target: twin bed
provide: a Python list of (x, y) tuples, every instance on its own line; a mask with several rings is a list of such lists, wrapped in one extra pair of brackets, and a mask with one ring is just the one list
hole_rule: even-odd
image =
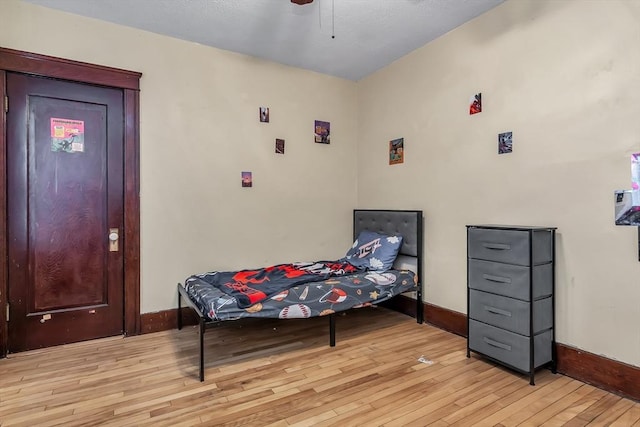
[(375, 305), (406, 292), (416, 292), (416, 319), (418, 323), (423, 323), (422, 294), (422, 211), (396, 210), (353, 210), (353, 224), (354, 244), (344, 257), (338, 260), (283, 264), (257, 269), (228, 272), (215, 271), (189, 276), (184, 284), (178, 284), (178, 329), (182, 328), (182, 301), (196, 313), (199, 319), (200, 359), (199, 381), (204, 381), (204, 334), (206, 329), (225, 321), (251, 317), (288, 319), (328, 316), (330, 328), (329, 339), (330, 346), (335, 346), (335, 314), (342, 311)]

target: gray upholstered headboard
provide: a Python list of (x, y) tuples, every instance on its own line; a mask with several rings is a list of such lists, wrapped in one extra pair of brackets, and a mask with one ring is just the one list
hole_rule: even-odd
[(388, 235), (399, 234), (403, 235), (403, 243), (399, 254), (422, 258), (422, 211), (398, 210), (354, 210), (354, 240), (362, 230), (366, 230)]
[(364, 230), (390, 235), (399, 234), (403, 235), (403, 244), (394, 265), (394, 269), (408, 269), (417, 273), (416, 306), (416, 319), (420, 325), (424, 319), (422, 296), (423, 234), (423, 218), (422, 211), (414, 210), (363, 210), (355, 209), (353, 231), (355, 240), (360, 232)]
[(362, 230), (366, 230), (388, 235), (399, 234), (403, 235), (403, 243), (398, 256), (394, 264), (394, 268), (403, 269), (409, 269), (417, 273), (420, 279), (422, 275), (423, 220), (422, 211), (412, 210), (362, 210), (356, 209), (354, 212), (354, 240)]

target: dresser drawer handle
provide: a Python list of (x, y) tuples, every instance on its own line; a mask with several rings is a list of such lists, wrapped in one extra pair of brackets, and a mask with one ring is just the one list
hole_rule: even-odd
[(495, 347), (503, 349), (509, 351), (511, 351), (511, 346), (492, 340), (486, 337), (484, 337), (483, 340), (488, 344)]
[(511, 284), (511, 278), (490, 275), (488, 274), (483, 274), (483, 279), (491, 281), (500, 283)]
[(495, 314), (510, 317), (512, 316), (512, 313), (508, 311), (489, 306), (484, 306), (485, 311)]
[(485, 243), (487, 242), (483, 243), (483, 247), (494, 250), (508, 250), (511, 248), (510, 245), (505, 244), (493, 243)]

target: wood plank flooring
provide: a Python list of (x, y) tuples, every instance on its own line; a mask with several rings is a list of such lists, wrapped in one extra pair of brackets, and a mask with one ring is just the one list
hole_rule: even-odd
[(640, 403), (625, 399), (564, 376), (541, 370), (536, 377), (536, 386), (530, 386), (527, 378), (474, 356), (466, 358), (466, 339), (427, 325), (419, 325), (410, 317), (382, 308), (352, 310), (337, 318), (337, 347), (328, 347), (328, 319), (274, 320), (248, 319), (208, 330), (205, 336), (206, 382), (198, 382), (198, 335), (195, 327), (126, 338), (110, 338), (11, 355), (0, 361), (0, 426), (86, 426), (99, 425), (122, 426), (192, 426), (196, 425), (263, 426), (516, 426), (640, 426)]

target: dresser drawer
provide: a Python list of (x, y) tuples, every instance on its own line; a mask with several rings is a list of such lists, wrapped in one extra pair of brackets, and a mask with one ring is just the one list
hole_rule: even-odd
[(552, 294), (553, 278), (553, 269), (551, 263), (536, 266), (531, 269), (529, 267), (472, 259), (468, 260), (469, 287), (471, 288), (511, 297), (526, 301), (531, 301), (529, 293), (530, 278), (531, 274), (533, 278), (533, 299), (544, 297)]
[[(469, 227), (468, 232), (468, 254), (470, 258), (501, 262), (526, 266), (530, 266), (530, 246), (529, 231)], [(534, 265), (552, 261), (552, 233), (547, 230), (532, 231), (533, 259)]]
[(530, 307), (533, 307), (534, 325), (533, 333), (535, 334), (552, 327), (553, 323), (552, 310), (553, 310), (551, 297), (530, 303), (502, 296), (470, 289), (469, 298), (469, 317), (473, 319), (523, 335), (530, 336)]
[[(469, 320), (469, 349), (487, 356), (525, 372), (529, 372), (530, 368), (529, 363), (531, 338), (529, 338), (473, 320)], [(547, 363), (552, 360), (552, 331), (550, 330), (537, 335), (533, 337), (534, 349), (534, 369)]]

